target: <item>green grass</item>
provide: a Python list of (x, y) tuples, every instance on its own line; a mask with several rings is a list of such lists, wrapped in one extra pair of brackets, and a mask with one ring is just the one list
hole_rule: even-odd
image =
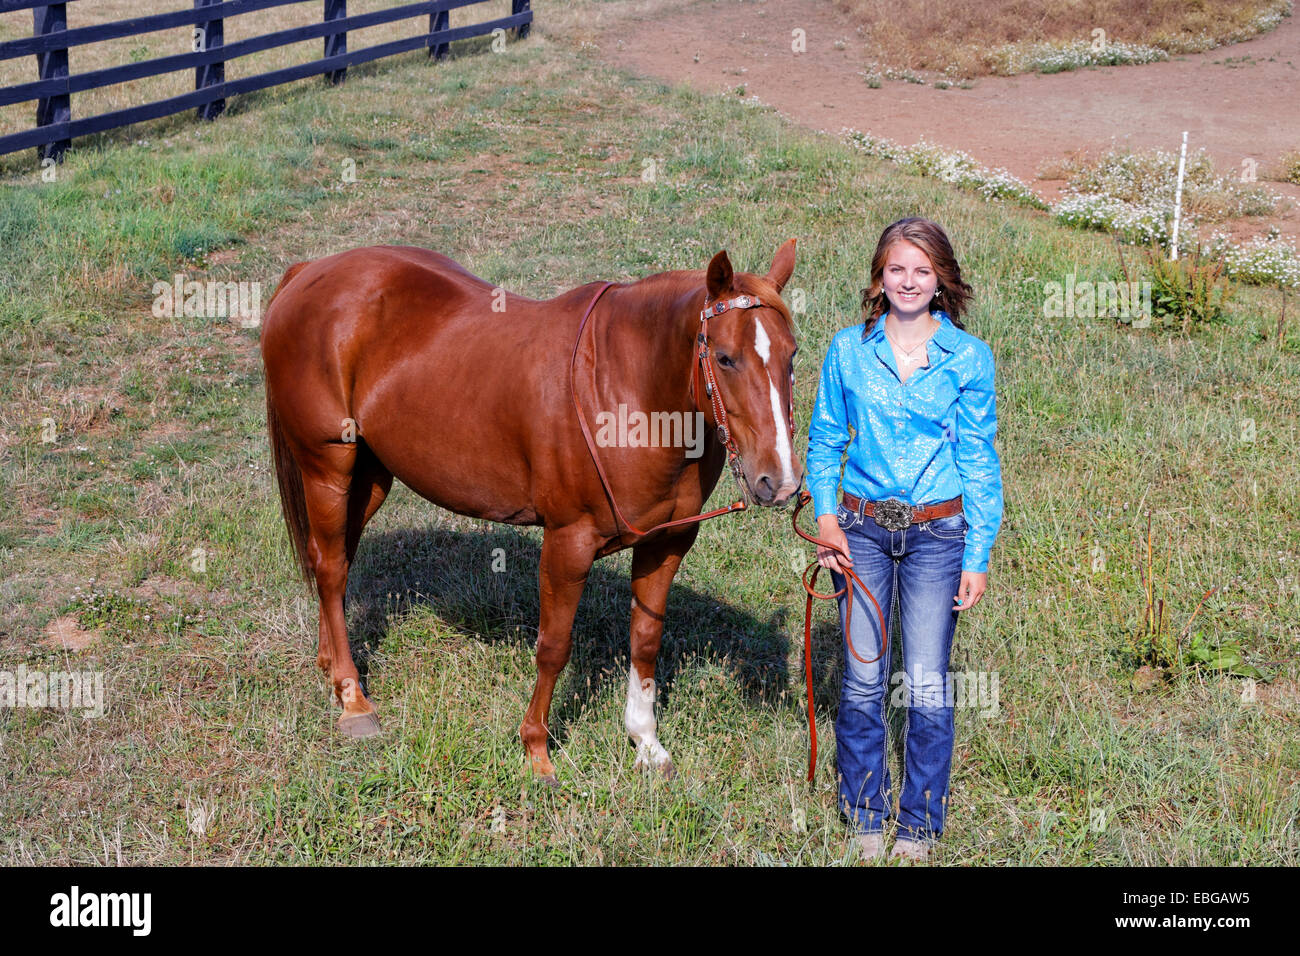
[[(540, 534), (450, 516), (399, 487), (364, 535), (349, 588), (348, 623), (386, 734), (358, 745), (340, 738), (315, 661), (316, 605), (295, 580), (269, 468), (256, 332), (219, 320), (152, 317), (152, 283), (174, 275), (261, 282), (268, 294), (288, 263), (358, 245), (400, 241), (439, 249), (493, 283), (539, 297), (591, 280), (702, 266), (721, 247), (739, 268), (764, 273), (780, 240), (799, 236), (799, 261), (786, 298), (803, 289), (796, 417), (807, 423), (821, 359), (834, 331), (852, 322), (875, 240), (886, 223), (920, 212), (946, 225), (978, 297), (968, 325), (998, 356), (999, 424), (1008, 507), (983, 604), (960, 622), (951, 669), (998, 672), (1001, 708), (995, 718), (959, 708), (949, 819), (939, 863), (1294, 864), (1300, 752), (1294, 741), (1300, 537), (1296, 522), (1297, 333), (1275, 347), (1276, 295), (1249, 287), (1236, 294), (1225, 321), (1190, 339), (1160, 337), (1099, 320), (1043, 318), (1042, 282), (1116, 275), (1109, 241), (904, 171), (742, 103), (637, 80), (600, 67), (562, 32), (543, 31), (499, 56), (466, 42), (442, 65), (412, 56), (352, 72), (341, 89), (307, 83), (237, 102), (215, 126), (176, 121), (169, 142), (134, 130), (72, 153), (53, 184), (11, 158), (0, 204), (0, 564), (0, 669), (103, 669), (109, 713), (97, 721), (49, 710), (0, 710), (4, 863), (841, 863), (847, 836), (834, 805), (832, 731), (841, 653), (828, 608), (817, 609), (815, 675), (822, 742), (816, 786), (806, 787), (799, 586), (793, 566), (809, 560), (782, 513), (752, 512), (706, 524), (673, 587), (661, 664), (660, 734), (681, 772), (672, 784), (637, 776), (621, 719), (627, 667), (628, 555), (597, 563), (577, 618), (574, 657), (557, 690), (552, 725), (562, 792), (529, 781), (516, 732), (532, 686)], [(1247, 703), (1240, 679), (1190, 670), (1153, 692), (1135, 692), (1121, 652), (1143, 609), (1136, 548), (1151, 508), (1167, 612), (1182, 623), (1207, 585), (1224, 585), (1197, 618), (1207, 636), (1235, 640), (1274, 677)], [(60, 615), (100, 635), (85, 651), (54, 650), (40, 638)], [(656, 183), (640, 181), (645, 158), (660, 164)]]

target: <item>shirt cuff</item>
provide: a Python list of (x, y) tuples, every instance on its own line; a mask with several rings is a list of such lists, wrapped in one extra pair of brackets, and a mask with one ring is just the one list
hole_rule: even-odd
[(968, 543), (963, 555), (962, 570), (974, 573), (987, 573), (989, 556), (991, 549), (986, 547), (976, 547)]
[(814, 503), (815, 517), (819, 518), (824, 515), (836, 513), (838, 501), (837, 502), (838, 482), (835, 486), (815, 488), (811, 489)]

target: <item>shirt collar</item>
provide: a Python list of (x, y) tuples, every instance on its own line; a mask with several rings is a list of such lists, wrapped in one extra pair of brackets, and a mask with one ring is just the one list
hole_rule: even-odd
[[(946, 312), (942, 310), (932, 310), (933, 315), (939, 320), (940, 325), (930, 340), (947, 351), (952, 352), (956, 350), (959, 339), (958, 331)], [(885, 312), (878, 319), (870, 331), (866, 333), (864, 340), (868, 342), (885, 338), (885, 320), (889, 313)]]

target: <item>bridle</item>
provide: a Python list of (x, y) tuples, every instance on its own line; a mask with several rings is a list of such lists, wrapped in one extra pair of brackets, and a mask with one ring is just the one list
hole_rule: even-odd
[[(700, 314), (701, 327), (697, 337), (697, 360), (693, 367), (691, 382), (691, 395), (694, 403), (699, 406), (698, 381), (703, 372), (705, 395), (709, 398), (720, 440), (728, 452), (728, 462), (735, 478), (743, 493), (747, 494), (743, 479), (743, 460), (727, 422), (726, 409), (716, 382), (716, 375), (710, 352), (708, 336), (708, 322), (711, 317), (721, 315), (731, 310), (763, 307), (764, 303), (756, 295), (742, 294), (729, 299), (718, 301), (710, 305), (706, 298), (705, 307)], [(792, 367), (790, 376), (791, 386), (791, 410), (788, 420), (789, 437), (793, 448), (795, 432), (793, 416), (793, 394), (794, 378)]]
[[(765, 305), (758, 296), (745, 294), (710, 304), (706, 296), (705, 306), (700, 315), (700, 329), (697, 336), (696, 360), (691, 369), (690, 392), (694, 407), (701, 412), (698, 380), (703, 379), (703, 391), (709, 402), (719, 440), (727, 451), (729, 465), (742, 494), (742, 498), (723, 508), (662, 523), (642, 532), (621, 513), (606, 473), (602, 465), (584, 413), (578, 398), (575, 382), (576, 361), (585, 328), (595, 306), (605, 291), (616, 283), (605, 282), (590, 301), (579, 325), (571, 358), (569, 379), (571, 396), (585, 441), (616, 520), (639, 538), (663, 528), (692, 524), (725, 514), (746, 510), (748, 495), (743, 476), (743, 461), (728, 421), (727, 412), (718, 385), (708, 337), (708, 319), (735, 309), (759, 308)], [(795, 432), (792, 407), (788, 425), (792, 446)], [(793, 396), (793, 369), (791, 379)]]

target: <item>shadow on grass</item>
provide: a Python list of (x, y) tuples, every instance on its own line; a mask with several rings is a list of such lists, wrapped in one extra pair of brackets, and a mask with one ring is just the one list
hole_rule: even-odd
[[(391, 614), (397, 621), (424, 607), (459, 632), (490, 644), (534, 644), (540, 609), (538, 594), (539, 537), (507, 526), (493, 526), (487, 532), (453, 532), (435, 527), (388, 531), (363, 536), (349, 579), (347, 618), (350, 636), (360, 669), (387, 637)], [(802, 696), (802, 686), (791, 687), (786, 662), (790, 647), (787, 631), (799, 609), (782, 606), (767, 614), (719, 601), (717, 597), (674, 582), (670, 592), (657, 671), (661, 706), (669, 705), (674, 677), (685, 661), (695, 657), (724, 662), (750, 706), (772, 706), (783, 691)], [(574, 622), (572, 658), (557, 684), (551, 731), (562, 741), (564, 724), (611, 683), (624, 689), (630, 664), (629, 637), (631, 594), (627, 561), (606, 557), (594, 563)], [(816, 697), (824, 706), (838, 681), (835, 648), (839, 634), (827, 624), (816, 627), (814, 651)]]

